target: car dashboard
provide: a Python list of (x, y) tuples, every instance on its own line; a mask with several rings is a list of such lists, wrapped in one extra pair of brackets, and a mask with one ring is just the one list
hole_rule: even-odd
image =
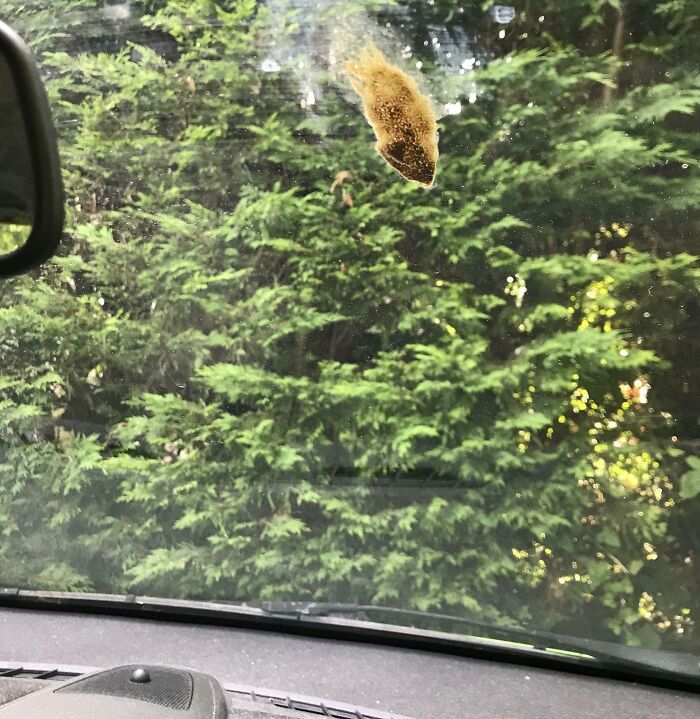
[[(130, 718), (155, 719), (175, 716), (185, 719), (232, 717), (243, 719), (334, 717), (338, 719), (430, 719), (455, 716), (461, 719), (571, 718), (613, 715), (618, 719), (662, 716), (666, 719), (697, 716), (700, 711), (700, 694), (500, 662), (368, 644), (357, 641), (340, 641), (229, 627), (62, 612), (2, 608), (0, 612), (0, 719), (32, 719), (37, 716), (80, 718), (81, 705), (90, 716)], [(50, 697), (60, 699), (55, 710), (48, 710)], [(151, 682), (133, 681), (146, 672)], [(212, 700), (207, 704), (200, 701), (206, 695)], [(30, 714), (31, 705), (41, 714)]]

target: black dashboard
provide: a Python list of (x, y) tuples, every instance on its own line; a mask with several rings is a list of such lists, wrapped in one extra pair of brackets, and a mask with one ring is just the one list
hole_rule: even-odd
[(345, 641), (312, 638), (272, 632), (119, 617), (17, 609), (0, 609), (0, 705), (27, 693), (39, 690), (49, 681), (70, 681), (93, 670), (123, 665), (175, 666), (212, 675), (222, 683), (230, 715), (246, 719), (280, 716), (301, 719), (313, 715), (367, 719), (458, 717), (466, 719), (568, 718), (613, 716), (617, 719), (650, 717), (683, 718), (700, 714), (700, 695), (643, 685), (505, 663)]

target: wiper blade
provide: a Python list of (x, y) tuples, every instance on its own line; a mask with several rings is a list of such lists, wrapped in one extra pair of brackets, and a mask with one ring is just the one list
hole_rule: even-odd
[[(0, 587), (0, 607), (86, 613), (181, 622), (214, 624), (234, 628), (290, 633), (319, 638), (356, 641), (478, 658), (648, 684), (679, 690), (700, 692), (700, 671), (697, 658), (687, 654), (640, 649), (611, 643), (494, 625), (486, 621), (444, 614), (373, 605), (305, 602), (265, 602), (261, 603), (202, 601), (143, 596), (57, 592)], [(408, 619), (439, 620), (452, 631), (424, 628)], [(394, 615), (394, 622), (382, 622), (381, 616)], [(477, 631), (455, 632), (456, 625)]]
[(700, 660), (690, 654), (628, 646), (605, 641), (571, 636), (550, 632), (500, 625), (480, 619), (433, 612), (426, 612), (383, 605), (286, 601), (268, 601), (253, 605), (272, 615), (294, 617), (299, 619), (342, 615), (372, 621), (381, 616), (393, 616), (407, 620), (435, 621), (452, 626), (462, 626), (468, 629), (483, 631), (490, 638), (525, 644), (533, 649), (548, 652), (562, 652), (597, 661), (613, 667), (659, 672), (675, 676), (682, 675), (700, 684)]

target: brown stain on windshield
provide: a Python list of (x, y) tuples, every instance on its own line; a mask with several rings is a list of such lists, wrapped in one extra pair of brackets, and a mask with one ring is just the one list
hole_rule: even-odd
[(428, 187), (432, 186), (438, 155), (437, 121), (430, 101), (420, 91), (414, 79), (398, 67), (390, 63), (375, 46), (371, 45), (362, 50), (357, 58), (346, 61), (346, 66), (353, 87), (362, 99), (364, 113), (377, 138), (375, 148), (379, 155), (405, 178)]

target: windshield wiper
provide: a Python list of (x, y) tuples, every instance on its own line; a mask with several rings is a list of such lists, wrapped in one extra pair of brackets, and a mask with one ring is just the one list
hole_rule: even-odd
[[(184, 600), (143, 596), (57, 592), (0, 587), (0, 606), (18, 609), (95, 614), (184, 623), (202, 623), (242, 629), (293, 634), (329, 640), (354, 641), (414, 650), (429, 651), (621, 680), (687, 691), (700, 692), (700, 668), (697, 657), (687, 654), (645, 649), (495, 624), (479, 619), (375, 605), (305, 602), (264, 602), (258, 603)], [(438, 625), (440, 629), (419, 627), (420, 623)], [(455, 627), (463, 627), (465, 631), (455, 631)], [(391, 621), (382, 621), (382, 617), (390, 617)]]
[(483, 632), (486, 639), (496, 639), (517, 644), (525, 644), (533, 649), (548, 652), (561, 652), (595, 660), (609, 666), (640, 670), (650, 670), (688, 677), (700, 684), (700, 660), (692, 655), (683, 653), (634, 647), (616, 643), (512, 626), (505, 626), (474, 618), (380, 605), (286, 601), (269, 601), (252, 605), (271, 615), (294, 617), (301, 620), (305, 618), (343, 616), (374, 621), (383, 616), (406, 620), (416, 619), (422, 623), (435, 622), (450, 626), (452, 631), (458, 626)]

